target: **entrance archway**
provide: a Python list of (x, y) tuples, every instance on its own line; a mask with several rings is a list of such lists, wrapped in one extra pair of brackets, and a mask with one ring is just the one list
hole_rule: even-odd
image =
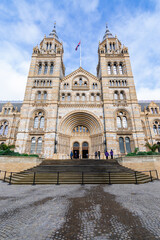
[(88, 153), (89, 155), (88, 150), (88, 142), (83, 142), (82, 147), (82, 158), (88, 158)]
[(73, 158), (79, 158), (79, 143), (78, 142), (74, 142), (73, 147)]

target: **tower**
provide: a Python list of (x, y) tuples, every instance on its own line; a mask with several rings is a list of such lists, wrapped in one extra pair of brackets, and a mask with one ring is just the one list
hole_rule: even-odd
[(30, 69), (29, 70), (25, 93), (23, 104), (21, 109), (20, 122), (17, 137), (16, 146), (17, 150), (21, 153), (25, 152), (28, 153), (40, 153), (43, 147), (43, 152), (46, 157), (50, 157), (57, 151), (56, 147), (57, 127), (57, 112), (59, 96), (60, 80), (65, 74), (65, 68), (63, 62), (63, 46), (58, 37), (56, 30), (56, 24), (54, 24), (53, 30), (47, 38), (45, 35), (39, 46), (34, 47), (31, 59)]
[(97, 75), (101, 81), (102, 94), (103, 98), (104, 135), (105, 135), (106, 148), (110, 149), (114, 148), (116, 154), (134, 151), (134, 148), (137, 147), (142, 150), (144, 147), (144, 136), (141, 123), (140, 116), (140, 107), (138, 104), (135, 87), (134, 80), (131, 67), (130, 59), (127, 47), (123, 46), (117, 37), (112, 35), (108, 28), (108, 26), (106, 23), (106, 31), (103, 38), (102, 42), (99, 43), (98, 51), (98, 55), (99, 59), (97, 69)]

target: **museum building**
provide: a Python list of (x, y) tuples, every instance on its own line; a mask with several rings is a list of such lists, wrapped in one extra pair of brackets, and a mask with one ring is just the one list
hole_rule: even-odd
[(63, 61), (63, 45), (59, 40), (56, 30), (56, 25), (47, 38), (45, 35), (39, 46), (34, 47), (23, 102), (0, 102), (0, 143), (15, 144), (16, 148), (15, 150), (21, 153), (36, 154), (42, 157), (52, 159), (61, 159), (68, 158), (71, 151), (76, 152), (78, 158), (93, 158), (95, 151), (100, 151), (102, 158), (105, 150), (113, 150), (115, 156), (119, 156), (133, 151), (137, 146), (141, 152), (146, 150), (145, 143), (148, 142), (152, 144), (160, 141), (160, 101), (138, 101), (131, 66), (128, 48), (121, 44), (117, 36), (113, 36), (107, 25), (103, 40), (99, 43), (98, 50), (98, 55), (97, 76), (90, 73), (81, 67), (65, 77), (65, 67)]

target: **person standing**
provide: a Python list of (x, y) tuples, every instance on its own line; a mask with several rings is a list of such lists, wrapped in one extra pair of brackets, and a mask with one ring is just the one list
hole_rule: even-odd
[(109, 154), (107, 150), (105, 152), (106, 159), (108, 159)]
[(95, 159), (97, 159), (97, 150), (95, 153)]
[(70, 155), (71, 160), (73, 157), (73, 152), (71, 150)]
[(113, 158), (113, 152), (112, 148), (110, 152), (111, 158), (112, 160)]
[(100, 151), (98, 151), (98, 157), (100, 161)]

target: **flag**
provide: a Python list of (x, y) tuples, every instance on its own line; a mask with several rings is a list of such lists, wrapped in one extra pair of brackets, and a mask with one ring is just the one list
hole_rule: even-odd
[(81, 40), (76, 47), (75, 49), (77, 52), (77, 50), (81, 43)]

